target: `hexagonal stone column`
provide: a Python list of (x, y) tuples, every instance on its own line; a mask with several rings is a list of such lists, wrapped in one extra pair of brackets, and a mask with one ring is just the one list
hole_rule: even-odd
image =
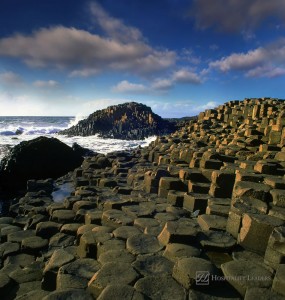
[(96, 298), (101, 294), (105, 287), (109, 284), (124, 284), (129, 285), (133, 284), (137, 280), (138, 276), (137, 272), (133, 269), (129, 263), (117, 262), (111, 262), (103, 265), (101, 269), (97, 272), (94, 275), (91, 279), (88, 284), (88, 291)]
[(272, 284), (272, 273), (266, 268), (260, 264), (257, 264), (250, 261), (242, 260), (234, 260), (236, 261), (231, 261), (221, 265), (221, 268), (227, 281), (244, 297), (247, 289), (253, 287), (259, 287), (270, 288)]
[(268, 241), (271, 234), (274, 228), (283, 225), (284, 221), (277, 218), (266, 215), (245, 213), (242, 220), (242, 226), (238, 237), (238, 241), (241, 246), (247, 249), (257, 253), (264, 254), (266, 250)]

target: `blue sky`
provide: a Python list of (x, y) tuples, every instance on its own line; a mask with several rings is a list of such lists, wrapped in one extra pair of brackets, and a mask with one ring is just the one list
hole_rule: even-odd
[(131, 101), (141, 102), (151, 106), (154, 111), (164, 117), (180, 117), (196, 114), (200, 111), (228, 101), (248, 97), (271, 97), (284, 98), (285, 68), (285, 0), (156, 0), (101, 0), (93, 1), (63, 0), (59, 1), (13, 0), (0, 0), (0, 115), (86, 115), (110, 105)]

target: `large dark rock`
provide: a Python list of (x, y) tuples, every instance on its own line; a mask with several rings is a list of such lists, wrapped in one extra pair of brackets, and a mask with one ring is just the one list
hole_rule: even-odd
[(131, 102), (113, 106), (111, 106), (105, 109), (97, 111), (90, 115), (88, 118), (81, 121), (76, 125), (68, 129), (61, 131), (60, 134), (65, 134), (71, 136), (88, 136), (98, 134), (101, 136), (108, 138), (129, 139), (143, 139), (146, 137), (154, 135), (161, 135), (173, 132), (175, 129), (174, 123), (163, 119), (152, 111), (150, 107), (136, 102)]
[(74, 144), (73, 142), (72, 149), (77, 155), (86, 157), (87, 156), (93, 156), (97, 154), (97, 153), (89, 149), (85, 148), (81, 146), (75, 142)]
[(0, 187), (5, 190), (12, 190), (26, 188), (27, 180), (32, 179), (36, 179), (57, 178), (62, 176), (80, 166), (83, 160), (82, 156), (74, 151), (68, 146), (55, 138), (39, 137), (29, 141), (22, 142), (14, 147), (2, 160), (0, 164)]

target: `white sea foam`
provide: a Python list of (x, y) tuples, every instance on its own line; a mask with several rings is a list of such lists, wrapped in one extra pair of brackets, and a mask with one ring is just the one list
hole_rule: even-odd
[(86, 116), (78, 115), (77, 115), (73, 118), (75, 119), (71, 119), (67, 127), (68, 128), (69, 128), (78, 124), (78, 122), (86, 118)]
[[(57, 134), (58, 131), (68, 128), (73, 124), (74, 125), (84, 117), (78, 116), (74, 117), (31, 117), (13, 117), (15, 118), (0, 117), (0, 161), (7, 152), (8, 149), (20, 143), (20, 142), (30, 140), (40, 136), (54, 137), (60, 140), (70, 146), (75, 142), (81, 146), (97, 152), (106, 154), (113, 151), (128, 150), (140, 146), (145, 147), (156, 138), (154, 136), (142, 140), (130, 140), (108, 139), (101, 138), (97, 135), (85, 137), (78, 136), (70, 137)], [(22, 134), (18, 135), (16, 133), (17, 130), (21, 130)]]

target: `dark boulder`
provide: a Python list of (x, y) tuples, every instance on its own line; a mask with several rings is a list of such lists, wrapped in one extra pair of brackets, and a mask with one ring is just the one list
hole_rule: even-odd
[(132, 139), (137, 140), (141, 140), (147, 137), (155, 135), (162, 135), (174, 132), (176, 128), (174, 123), (164, 119), (152, 112), (151, 108), (143, 104), (134, 102), (127, 103), (111, 106), (105, 109), (96, 111), (87, 118), (79, 122), (78, 124), (58, 133), (61, 134), (65, 134), (69, 136), (89, 136), (97, 134), (106, 138), (113, 138), (130, 140)]
[(2, 160), (0, 164), (0, 187), (4, 190), (15, 190), (25, 188), (28, 180), (31, 179), (36, 179), (57, 178), (62, 176), (80, 166), (83, 160), (82, 156), (74, 151), (68, 146), (55, 138), (39, 137), (29, 141), (22, 142), (14, 147), (10, 151)]
[(81, 146), (75, 142), (74, 142), (72, 146), (72, 150), (77, 154), (81, 156), (85, 156), (83, 157), (89, 156), (93, 156), (97, 154), (97, 153), (87, 148), (85, 148)]
[(21, 135), (23, 133), (23, 129), (21, 128), (20, 128), (16, 130), (15, 134), (17, 135)]

